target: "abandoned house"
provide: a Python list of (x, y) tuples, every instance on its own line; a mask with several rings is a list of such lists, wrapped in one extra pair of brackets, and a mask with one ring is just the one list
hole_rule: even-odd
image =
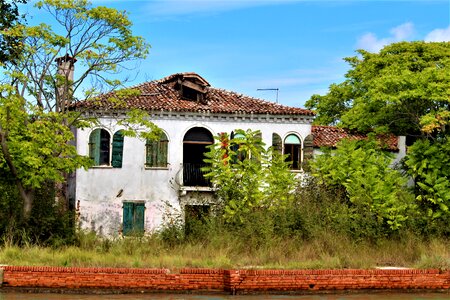
[(79, 213), (81, 228), (94, 230), (100, 234), (114, 236), (121, 233), (126, 234), (135, 230), (149, 232), (162, 225), (164, 216), (172, 210), (182, 212), (188, 209), (204, 209), (205, 204), (214, 202), (213, 190), (208, 181), (204, 179), (201, 169), (204, 165), (203, 158), (208, 146), (214, 142), (213, 137), (223, 132), (231, 133), (237, 129), (261, 130), (263, 142), (268, 146), (275, 145), (290, 156), (293, 172), (301, 172), (305, 140), (312, 146), (311, 125), (314, 116), (313, 112), (304, 109), (284, 106), (213, 87), (202, 77), (194, 73), (178, 73), (159, 80), (144, 83), (135, 87), (140, 91), (140, 96), (131, 96), (126, 99), (126, 108), (137, 108), (147, 110), (152, 120), (162, 131), (159, 141), (148, 141), (137, 138), (124, 137), (121, 132), (124, 128), (117, 123), (118, 119), (125, 117), (122, 110), (114, 109), (114, 105), (108, 99), (108, 93), (95, 101), (78, 102), (75, 107), (85, 110), (87, 114), (98, 118), (99, 124), (96, 128), (76, 129), (76, 146), (79, 154), (90, 156), (96, 164), (87, 170), (77, 170), (71, 198)]
[[(98, 118), (99, 123), (96, 128), (76, 129), (76, 146), (79, 154), (90, 156), (95, 165), (87, 170), (77, 169), (71, 190), (71, 200), (77, 209), (81, 228), (95, 231), (99, 234), (109, 236), (127, 235), (135, 231), (150, 232), (168, 221), (163, 218), (170, 216), (183, 216), (184, 212), (206, 211), (214, 202), (214, 191), (210, 184), (203, 176), (201, 169), (204, 165), (203, 158), (208, 146), (214, 142), (214, 136), (224, 132), (231, 133), (238, 129), (260, 130), (262, 139), (267, 147), (274, 146), (289, 156), (293, 172), (302, 172), (302, 162), (313, 155), (313, 147), (332, 146), (347, 134), (333, 127), (311, 126), (314, 116), (313, 111), (276, 104), (229, 91), (212, 87), (204, 78), (194, 73), (178, 73), (159, 80), (144, 83), (133, 88), (140, 91), (140, 95), (128, 96), (124, 101), (126, 106), (118, 109), (108, 99), (112, 94), (105, 94), (95, 101), (83, 101), (76, 104), (74, 108), (82, 110), (89, 116)], [(153, 141), (123, 136), (121, 130), (125, 130), (117, 121), (125, 117), (124, 111), (132, 108), (144, 109), (149, 113), (152, 122), (162, 129), (162, 133), (158, 141)], [(391, 141), (393, 151), (398, 151), (396, 138)]]

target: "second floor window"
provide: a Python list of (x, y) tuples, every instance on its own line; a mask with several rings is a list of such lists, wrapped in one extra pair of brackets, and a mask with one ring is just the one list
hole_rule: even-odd
[(147, 140), (146, 145), (146, 167), (167, 167), (168, 161), (168, 139), (165, 133), (162, 131), (159, 140)]
[(297, 170), (301, 169), (301, 143), (300, 138), (293, 134), (289, 134), (285, 139), (284, 144), (284, 154), (289, 156), (285, 159), (291, 163), (291, 169), (296, 170)]
[(109, 132), (104, 129), (97, 128), (90, 134), (89, 141), (89, 154), (90, 158), (94, 160), (94, 166), (100, 166), (104, 165), (108, 166), (110, 161), (110, 136)]
[[(115, 168), (122, 168), (123, 154), (124, 137), (121, 130), (120, 130), (113, 134), (112, 142), (110, 133), (106, 130), (101, 128), (97, 128), (90, 133), (89, 140), (89, 154), (90, 158), (94, 161), (94, 166), (111, 166)], [(111, 141), (112, 143), (112, 152), (111, 149)]]

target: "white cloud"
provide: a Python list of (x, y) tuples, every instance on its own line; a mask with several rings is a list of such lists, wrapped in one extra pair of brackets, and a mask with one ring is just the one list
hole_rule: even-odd
[(409, 22), (400, 25), (390, 30), (390, 32), (393, 36), (393, 39), (396, 41), (404, 40), (407, 39), (413, 35), (414, 31), (414, 27), (413, 23)]
[(391, 43), (397, 42), (410, 39), (414, 34), (414, 24), (410, 22), (407, 22), (391, 29), (390, 32), (391, 36), (383, 38), (379, 38), (373, 33), (368, 33), (362, 36), (358, 39), (357, 46), (359, 48), (361, 48), (371, 52), (377, 52), (387, 45)]
[(441, 29), (436, 29), (427, 34), (425, 38), (425, 41), (430, 42), (446, 42), (450, 41), (450, 24), (447, 28)]

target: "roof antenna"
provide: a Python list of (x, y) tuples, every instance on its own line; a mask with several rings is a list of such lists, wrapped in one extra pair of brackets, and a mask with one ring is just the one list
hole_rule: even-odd
[(278, 98), (279, 88), (265, 88), (261, 89), (257, 89), (257, 91), (276, 91), (276, 103), (278, 103)]

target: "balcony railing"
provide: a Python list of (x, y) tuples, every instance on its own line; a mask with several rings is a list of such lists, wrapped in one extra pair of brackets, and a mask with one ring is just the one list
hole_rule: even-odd
[(207, 173), (200, 169), (208, 165), (204, 164), (194, 163), (183, 163), (183, 185), (186, 186), (199, 186), (206, 187), (211, 186), (211, 182), (203, 176)]

